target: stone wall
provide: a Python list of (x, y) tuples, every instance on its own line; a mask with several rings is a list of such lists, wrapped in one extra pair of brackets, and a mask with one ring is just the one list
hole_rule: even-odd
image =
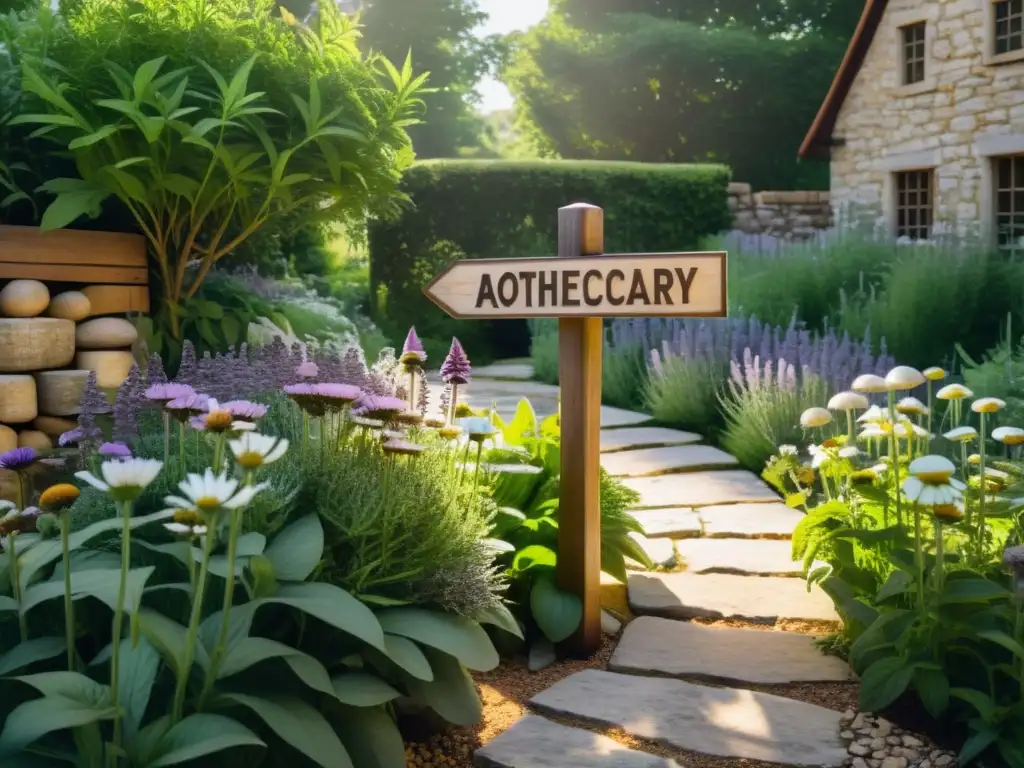
[(769, 191), (753, 193), (750, 184), (735, 182), (728, 187), (728, 203), (733, 215), (733, 229), (749, 235), (766, 235), (785, 240), (802, 241), (814, 239), (821, 230), (829, 229), (833, 223), (829, 192), (801, 191)]
[[(988, 0), (891, 0), (864, 63), (839, 114), (833, 137), (844, 144), (833, 149), (831, 166), (832, 204), (838, 208), (852, 207), (880, 211), (879, 224), (893, 231), (893, 173), (905, 170), (934, 169), (936, 234), (949, 231), (967, 235), (980, 226), (984, 231), (994, 224), (992, 157), (1024, 152), (1024, 51), (993, 56), (994, 4)], [(899, 27), (918, 22), (926, 22), (925, 81), (903, 86), (900, 71)]]

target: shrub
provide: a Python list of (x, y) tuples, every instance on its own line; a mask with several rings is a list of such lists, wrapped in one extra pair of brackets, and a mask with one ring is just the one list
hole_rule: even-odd
[(725, 191), (730, 173), (722, 166), (570, 161), (441, 161), (416, 163), (405, 176), (401, 187), (413, 203), (396, 219), (375, 221), (370, 226), (371, 287), (376, 318), (386, 331), (415, 324), (425, 337), (473, 339), (477, 358), (484, 357), (477, 344), (486, 343), (490, 353), (517, 356), (527, 353), (526, 325), (477, 321), (462, 323), (448, 318), (422, 294), (421, 288), (452, 260), (466, 258), (546, 256), (556, 253), (557, 208), (581, 200), (604, 207), (607, 252), (650, 252), (694, 249), (702, 237), (727, 228), (729, 220)]
[(530, 326), (531, 339), (530, 346), (530, 357), (533, 368), (533, 375), (535, 379), (548, 384), (558, 385), (559, 379), (558, 337), (557, 321), (544, 319), (531, 321)]

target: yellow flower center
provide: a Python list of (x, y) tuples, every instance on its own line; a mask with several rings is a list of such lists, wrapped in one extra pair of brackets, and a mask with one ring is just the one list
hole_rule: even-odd
[(922, 413), (921, 408), (915, 405), (906, 405), (902, 406), (896, 405), (896, 411), (901, 414), (906, 415), (916, 415)]
[(923, 483), (936, 486), (948, 484), (953, 472), (944, 470), (942, 471), (922, 472), (915, 475)]
[(1003, 439), (1004, 444), (1014, 446), (1024, 444), (1024, 435), (1013, 434), (1008, 436)]
[(995, 413), (999, 411), (1000, 407), (998, 403), (991, 402), (993, 403), (982, 403), (977, 406), (976, 410), (980, 413)]
[(933, 513), (935, 517), (941, 520), (951, 522), (957, 522), (963, 519), (963, 513), (957, 505), (951, 504), (942, 504), (933, 506)]
[(192, 527), (204, 525), (205, 521), (193, 510), (179, 509), (174, 511), (173, 518), (174, 522)]
[(219, 498), (212, 496), (204, 496), (197, 499), (194, 503), (197, 508), (204, 511), (213, 511), (217, 509), (221, 506), (221, 502)]
[(440, 429), (439, 434), (443, 439), (450, 440), (458, 438), (462, 432), (462, 428), (455, 426), (448, 426)]
[(839, 442), (832, 438), (830, 438), (825, 440), (822, 444), (822, 448), (834, 448), (839, 446)]
[(62, 483), (51, 486), (43, 491), (40, 497), (40, 506), (46, 509), (56, 509), (68, 507), (74, 503), (80, 495), (80, 491), (76, 486), (66, 483)]
[(236, 461), (244, 470), (254, 470), (260, 468), (264, 462), (264, 458), (261, 453), (254, 451), (245, 451), (238, 455)]
[(231, 428), (233, 421), (233, 417), (230, 411), (217, 409), (209, 412), (205, 417), (205, 424), (208, 429), (214, 431), (225, 431)]
[(805, 485), (809, 485), (813, 483), (815, 478), (815, 474), (813, 469), (809, 467), (803, 467), (798, 471), (797, 476), (799, 482)]

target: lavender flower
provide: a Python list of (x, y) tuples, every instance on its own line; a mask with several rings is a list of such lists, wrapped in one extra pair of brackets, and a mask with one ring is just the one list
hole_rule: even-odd
[(174, 418), (179, 422), (183, 423), (192, 417), (207, 411), (210, 399), (207, 395), (198, 393), (193, 393), (166, 403), (165, 409)]
[(193, 385), (197, 383), (199, 371), (196, 353), (194, 346), (190, 341), (186, 340), (183, 345), (182, 350), (182, 354), (176, 379), (176, 381), (180, 383)]
[(35, 463), (39, 458), (37, 451), (28, 447), (16, 448), (0, 454), (0, 469), (2, 469), (18, 472), (25, 470)]
[(418, 398), (417, 399), (417, 408), (420, 413), (425, 415), (429, 407), (429, 392), (427, 384), (427, 379), (425, 374), (421, 372), (419, 378), (417, 385)]
[(346, 351), (342, 359), (341, 364), (340, 378), (343, 382), (362, 387), (366, 384), (367, 374), (367, 369), (362, 351), (358, 346), (352, 345)]
[(456, 385), (469, 384), (471, 373), (471, 367), (470, 362), (461, 344), (457, 338), (453, 338), (450, 350), (441, 368), (441, 378), (446, 383)]
[(125, 444), (121, 442), (105, 442), (99, 447), (98, 452), (101, 456), (112, 458), (131, 458), (132, 454), (131, 449)]
[(156, 354), (154, 354), (149, 357), (147, 366), (146, 379), (147, 386), (151, 387), (155, 385), (167, 383), (168, 379), (166, 375), (161, 357)]
[(59, 447), (70, 447), (94, 443), (98, 443), (102, 438), (102, 431), (95, 427), (87, 428), (77, 427), (60, 435), (58, 442)]
[(301, 378), (311, 379), (316, 377), (320, 374), (319, 366), (315, 363), (311, 361), (306, 361), (299, 365), (295, 370), (295, 374)]
[(139, 430), (137, 420), (137, 415), (144, 397), (141, 373), (137, 365), (133, 363), (125, 380), (118, 389), (115, 397), (113, 435), (114, 439), (124, 443), (138, 435)]
[(83, 438), (80, 443), (93, 443), (98, 430), (95, 426), (95, 415), (110, 412), (109, 403), (98, 387), (95, 372), (90, 371), (87, 377), (80, 403), (80, 411), (78, 419), (78, 425), (82, 430)]
[(427, 357), (423, 345), (416, 332), (415, 327), (411, 327), (405, 340), (400, 361), (404, 365), (412, 367), (419, 367), (426, 361)]

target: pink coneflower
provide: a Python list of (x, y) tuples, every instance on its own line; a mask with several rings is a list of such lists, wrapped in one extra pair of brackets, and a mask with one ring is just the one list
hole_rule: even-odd
[(191, 418), (206, 411), (207, 410), (210, 399), (206, 394), (193, 393), (167, 402), (164, 407), (166, 411), (178, 421), (182, 423), (187, 421)]
[(234, 400), (220, 404), (219, 408), (230, 411), (235, 419), (252, 422), (262, 418), (267, 414), (268, 410), (267, 406), (244, 400)]
[(337, 411), (358, 400), (364, 394), (358, 386), (338, 383), (324, 383), (315, 385), (314, 396), (323, 400), (328, 411)]
[(317, 395), (317, 385), (306, 383), (284, 385), (283, 390), (286, 395), (308, 414), (317, 417), (323, 416), (326, 411), (326, 403)]
[(356, 416), (388, 422), (394, 421), (396, 416), (404, 411), (407, 404), (400, 398), (388, 396), (364, 395), (354, 403), (352, 414)]
[(315, 363), (311, 361), (306, 361), (299, 365), (295, 370), (295, 374), (301, 378), (309, 379), (314, 378), (319, 375), (319, 366)]
[(214, 399), (209, 398), (205, 411), (194, 416), (190, 421), (191, 426), (199, 431), (220, 432), (240, 432), (251, 431), (255, 429), (255, 425), (246, 421), (236, 420), (232, 412), (222, 406)]
[(146, 389), (144, 394), (147, 399), (162, 406), (174, 400), (187, 397), (196, 394), (194, 388), (188, 385), (173, 382), (153, 385)]
[(29, 468), (39, 459), (39, 454), (33, 448), (27, 447), (19, 447), (0, 454), (0, 469), (19, 472)]

